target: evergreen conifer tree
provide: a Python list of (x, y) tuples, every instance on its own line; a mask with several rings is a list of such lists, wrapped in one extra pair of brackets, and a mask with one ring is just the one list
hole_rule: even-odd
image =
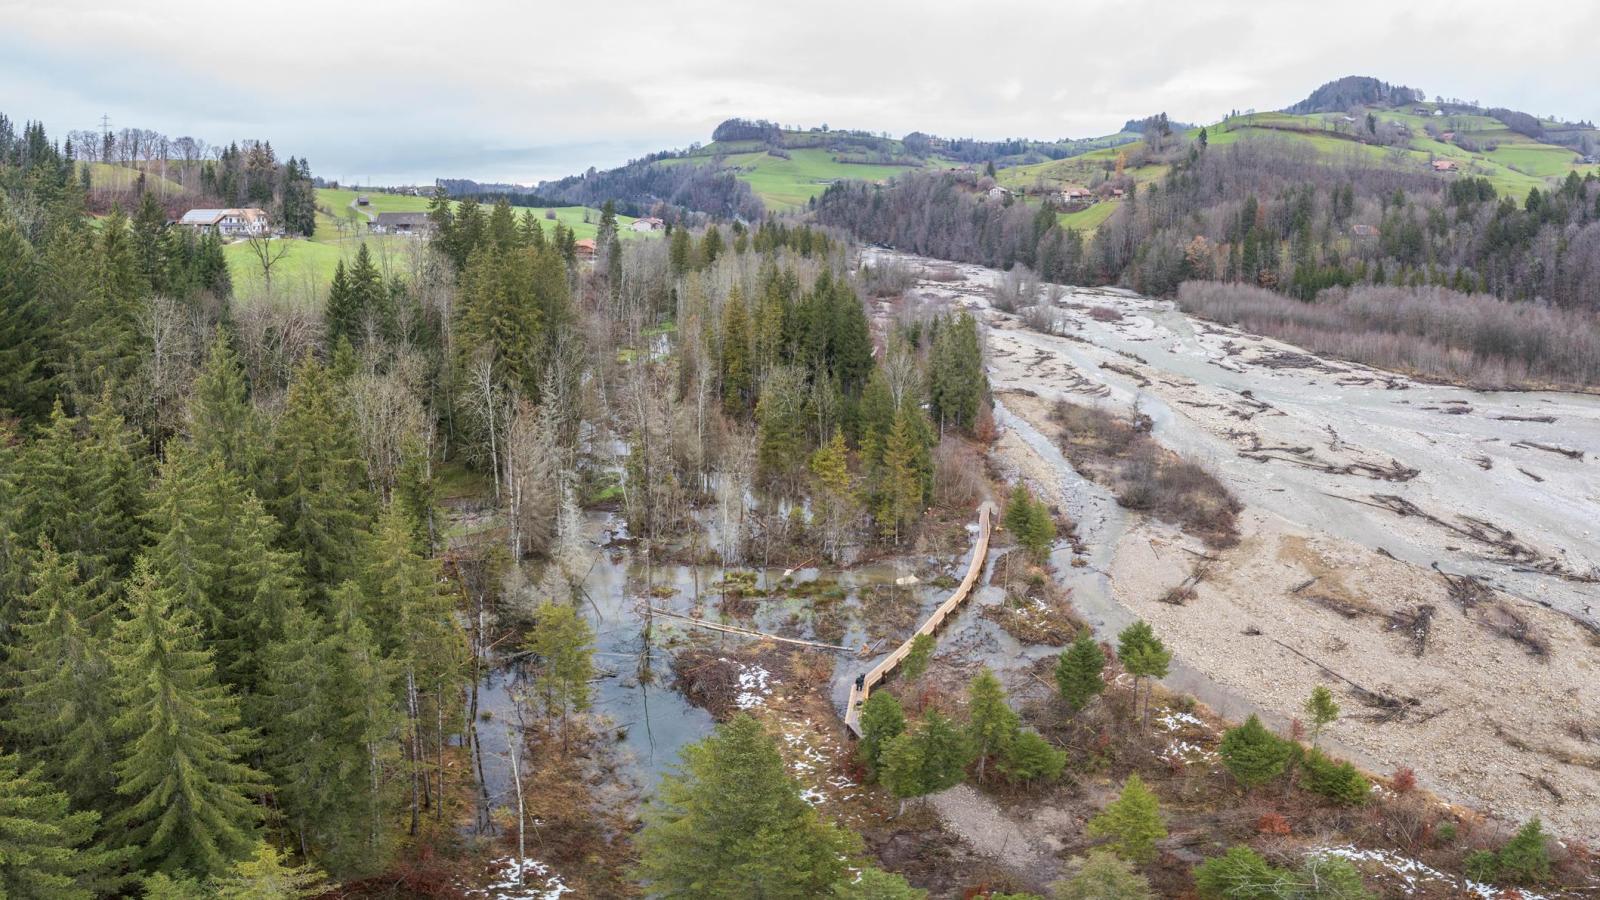
[(1266, 729), (1253, 713), (1244, 724), (1226, 732), (1218, 750), (1224, 765), (1246, 789), (1254, 788), (1274, 779), (1283, 773), (1293, 753), (1293, 745)]
[(90, 845), (98, 817), (93, 811), (70, 811), (67, 794), (53, 788), (37, 769), (25, 770), (18, 754), (0, 755), (0, 896), (38, 900), (87, 900), (104, 894), (111, 884), (103, 877), (119, 855)]
[(967, 735), (977, 759), (977, 776), (980, 781), (984, 779), (988, 759), (992, 756), (1002, 756), (1006, 754), (1020, 727), (1019, 717), (1007, 704), (1003, 687), (992, 671), (985, 666), (972, 680), (968, 688), (968, 716)]
[(862, 706), (860, 716), (861, 737), (856, 753), (871, 776), (875, 778), (882, 764), (882, 754), (887, 743), (903, 733), (906, 727), (905, 715), (897, 698), (885, 691), (879, 690), (871, 693)]
[(110, 650), (115, 672), (112, 692), (118, 711), (112, 726), (124, 743), (113, 769), (124, 805), (107, 823), (119, 831), (123, 845), (136, 848), (140, 863), (168, 872), (185, 872), (202, 877), (220, 873), (253, 849), (259, 812), (251, 797), (267, 788), (262, 777), (242, 761), (256, 744), (241, 723), (237, 702), (217, 680), (211, 652), (203, 646), (199, 625), (141, 563), (133, 577), (127, 604), (129, 617), (118, 623)]
[(1108, 847), (1119, 856), (1132, 862), (1147, 862), (1155, 858), (1155, 843), (1166, 837), (1167, 831), (1162, 822), (1157, 799), (1145, 786), (1137, 773), (1128, 776), (1118, 797), (1091, 819), (1086, 828), (1088, 836), (1109, 838)]
[(1092, 699), (1104, 690), (1105, 684), (1102, 673), (1105, 665), (1105, 657), (1098, 642), (1094, 640), (1091, 633), (1085, 629), (1059, 658), (1055, 671), (1056, 682), (1061, 695), (1074, 711), (1082, 710)]
[(801, 797), (773, 741), (754, 718), (742, 714), (717, 728), (710, 737), (683, 750), (681, 773), (664, 778), (657, 797), (645, 813), (645, 827), (639, 837), (640, 859), (639, 874), (651, 895), (670, 898), (798, 900), (824, 895), (845, 875), (845, 854), (852, 849), (852, 835), (824, 822)]

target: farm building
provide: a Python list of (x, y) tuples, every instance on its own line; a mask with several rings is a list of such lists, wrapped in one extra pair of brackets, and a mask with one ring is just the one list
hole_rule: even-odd
[(594, 260), (596, 253), (596, 243), (594, 239), (582, 239), (576, 241), (574, 245), (576, 256), (579, 260)]
[(1062, 188), (1061, 193), (1061, 201), (1066, 204), (1089, 203), (1093, 201), (1093, 194), (1083, 186), (1069, 185)]
[(660, 230), (664, 227), (664, 223), (661, 219), (653, 217), (642, 217), (631, 223), (630, 228), (636, 232), (652, 232)]
[(370, 205), (370, 198), (366, 195), (359, 195), (356, 202), (358, 206), (366, 206)]
[(426, 212), (380, 212), (370, 224), (370, 228), (374, 233), (387, 234), (426, 234), (430, 227), (430, 221)]
[(178, 220), (178, 225), (200, 231), (214, 231), (226, 238), (249, 237), (268, 233), (270, 226), (266, 212), (258, 208), (229, 208), (225, 209), (191, 209)]
[(999, 186), (994, 186), (986, 193), (989, 199), (995, 201), (1003, 201), (1011, 196), (1010, 190)]
[(1453, 173), (1459, 170), (1456, 161), (1448, 159), (1440, 159), (1432, 161), (1432, 167), (1434, 171), (1444, 173)]
[(1379, 233), (1379, 229), (1373, 225), (1365, 224), (1356, 224), (1351, 227), (1351, 233), (1354, 237), (1361, 238), (1369, 238), (1376, 237)]

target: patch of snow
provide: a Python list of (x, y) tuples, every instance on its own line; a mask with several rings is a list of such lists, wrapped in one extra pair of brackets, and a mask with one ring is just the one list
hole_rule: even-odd
[(1169, 710), (1164, 712), (1155, 719), (1156, 723), (1164, 730), (1168, 732), (1175, 732), (1185, 727), (1191, 727), (1205, 728), (1204, 722), (1191, 714), (1174, 710)]
[(771, 695), (771, 673), (760, 665), (754, 664), (737, 663), (740, 670), (738, 678), (739, 693), (735, 697), (734, 706), (740, 710), (749, 710), (764, 706), (766, 698)]
[[(1351, 861), (1372, 863), (1404, 883), (1408, 893), (1416, 893), (1429, 884), (1441, 884), (1487, 900), (1504, 896), (1504, 892), (1495, 886), (1452, 875), (1433, 868), (1420, 861), (1390, 850), (1363, 850), (1350, 845), (1323, 848), (1314, 852), (1340, 857)], [(1542, 895), (1522, 890), (1520, 896), (1525, 900), (1548, 900)]]
[(490, 900), (559, 900), (562, 896), (573, 892), (558, 873), (553, 872), (549, 866), (535, 859), (529, 858), (504, 857), (490, 862), (493, 869), (489, 883), (482, 887), (462, 887), (462, 896)]

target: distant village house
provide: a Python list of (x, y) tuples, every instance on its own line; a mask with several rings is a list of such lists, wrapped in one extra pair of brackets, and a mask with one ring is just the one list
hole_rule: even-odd
[(431, 226), (426, 212), (380, 212), (370, 224), (372, 232), (380, 234), (426, 234)]
[(1436, 172), (1445, 173), (1453, 173), (1458, 171), (1458, 166), (1455, 160), (1442, 159), (1432, 161), (1432, 167)]
[(661, 230), (665, 224), (661, 219), (653, 217), (644, 217), (634, 220), (629, 226), (632, 231), (643, 233)]
[(987, 195), (990, 200), (995, 201), (1003, 201), (1011, 196), (1011, 190), (997, 185), (989, 189)]
[(269, 233), (270, 225), (266, 212), (258, 208), (229, 208), (225, 209), (190, 209), (176, 224), (199, 231), (213, 231), (225, 238), (250, 237)]

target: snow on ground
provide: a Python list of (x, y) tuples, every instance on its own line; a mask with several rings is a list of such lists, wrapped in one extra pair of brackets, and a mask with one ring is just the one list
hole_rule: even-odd
[(553, 872), (549, 866), (535, 859), (529, 858), (503, 857), (490, 862), (492, 868), (488, 884), (481, 887), (462, 886), (462, 895), (471, 898), (485, 898), (489, 900), (556, 900), (572, 892), (558, 873)]
[[(772, 679), (769, 671), (756, 663), (736, 663), (739, 669), (739, 691), (735, 699), (735, 707), (740, 710), (751, 710), (765, 705), (765, 701), (772, 693), (771, 685), (775, 683)], [(723, 662), (731, 662), (724, 657)]]
[[(1419, 861), (1390, 850), (1362, 850), (1349, 845), (1324, 848), (1313, 852), (1341, 857), (1359, 865), (1366, 864), (1403, 883), (1408, 893), (1416, 893), (1425, 889), (1443, 886), (1463, 892), (1467, 895), (1493, 900), (1506, 895), (1502, 890), (1492, 885), (1476, 882), (1442, 872)], [(1523, 890), (1517, 895), (1525, 900), (1544, 900), (1544, 896)]]

